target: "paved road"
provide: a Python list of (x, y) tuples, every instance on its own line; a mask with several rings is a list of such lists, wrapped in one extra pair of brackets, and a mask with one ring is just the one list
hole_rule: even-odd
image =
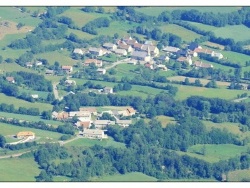
[(127, 61), (131, 58), (126, 58), (128, 59), (124, 59), (116, 62), (109, 66), (105, 67), (106, 70), (110, 69), (114, 67), (119, 64), (123, 64), (127, 63)]

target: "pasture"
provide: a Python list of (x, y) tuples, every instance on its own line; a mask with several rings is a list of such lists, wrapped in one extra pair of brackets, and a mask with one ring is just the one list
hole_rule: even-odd
[(179, 100), (183, 100), (191, 96), (197, 95), (198, 96), (202, 96), (210, 98), (217, 98), (228, 99), (228, 100), (237, 98), (238, 93), (239, 94), (248, 93), (249, 95), (249, 92), (244, 90), (232, 90), (221, 88), (209, 88), (201, 87), (189, 86), (173, 84), (171, 85), (178, 87), (178, 91), (175, 97), (175, 98)]
[(172, 33), (182, 38), (183, 41), (188, 42), (194, 41), (195, 39), (200, 37), (202, 36), (198, 34), (185, 28), (178, 25), (172, 24), (167, 24), (159, 27), (162, 31), (163, 32), (168, 33)]
[(176, 123), (175, 119), (172, 117), (161, 115), (160, 116), (156, 116), (156, 120), (160, 121), (161, 123), (163, 128), (165, 128), (169, 123), (173, 124), (171, 123)]
[(34, 159), (30, 157), (31, 158), (17, 158), (1, 159), (0, 162), (0, 182), (28, 182), (35, 181), (35, 176), (38, 176), (40, 172), (38, 164), (34, 161)]
[(65, 144), (65, 146), (69, 146), (84, 147), (84, 148), (89, 147), (96, 145), (99, 145), (104, 147), (108, 147), (110, 146), (120, 148), (124, 148), (125, 146), (125, 144), (123, 143), (121, 143), (114, 141), (112, 137), (107, 138), (109, 139), (98, 140), (85, 138), (80, 138), (73, 141)]
[(121, 174), (117, 174), (105, 176), (98, 178), (94, 178), (90, 181), (97, 182), (156, 182), (157, 180), (156, 178), (146, 175), (140, 172), (133, 172), (131, 173), (127, 173), (123, 175)]
[(232, 182), (239, 182), (243, 180), (247, 180), (249, 183), (250, 177), (250, 170), (248, 169), (244, 169), (246, 170), (237, 170), (229, 172), (227, 176), (227, 181)]
[(26, 68), (21, 66), (16, 63), (1, 63), (0, 66), (0, 73), (8, 72), (21, 71), (36, 73), (36, 71), (32, 69)]
[[(245, 66), (245, 62), (250, 60), (250, 57), (247, 55), (235, 52), (229, 51), (221, 51), (221, 52), (225, 58), (226, 57), (229, 61), (230, 60), (233, 62), (241, 64), (243, 66)], [(249, 31), (250, 33), (250, 30)]]
[(23, 131), (30, 131), (35, 133), (36, 137), (35, 141), (36, 140), (38, 142), (54, 142), (59, 140), (59, 139), (63, 134), (55, 132), (54, 132), (38, 129), (26, 127), (16, 126), (11, 124), (1, 123), (0, 121), (1, 134), (5, 136), (12, 135), (16, 135), (18, 132)]
[(41, 116), (34, 116), (21, 114), (17, 114), (4, 112), (0, 112), (0, 117), (13, 118), (21, 120), (32, 121), (36, 122), (41, 121), (42, 121), (47, 124), (51, 124), (53, 126), (57, 127), (58, 125), (62, 125), (63, 123), (59, 121), (49, 120), (42, 119)]
[(0, 103), (8, 103), (8, 105), (9, 105), (13, 104), (15, 108), (16, 109), (20, 107), (37, 108), (41, 111), (40, 112), (47, 110), (52, 110), (52, 105), (46, 103), (42, 103), (34, 102), (34, 103), (19, 99), (18, 99), (14, 97), (6, 96), (5, 94), (1, 93), (0, 94)]

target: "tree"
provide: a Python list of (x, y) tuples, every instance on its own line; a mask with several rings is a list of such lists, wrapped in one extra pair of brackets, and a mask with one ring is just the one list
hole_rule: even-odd
[(18, 23), (16, 27), (17, 27), (18, 30), (26, 24), (20, 23)]
[(6, 144), (6, 140), (4, 136), (2, 135), (0, 135), (0, 147), (4, 148), (5, 144)]
[(39, 176), (36, 177), (36, 181), (39, 182), (51, 182), (52, 180), (52, 176), (48, 174), (47, 173), (45, 170), (42, 170), (39, 175)]
[(0, 63), (4, 62), (3, 61), (3, 58), (0, 54)]
[(42, 114), (42, 118), (45, 119), (49, 120), (52, 119), (51, 111), (43, 111)]

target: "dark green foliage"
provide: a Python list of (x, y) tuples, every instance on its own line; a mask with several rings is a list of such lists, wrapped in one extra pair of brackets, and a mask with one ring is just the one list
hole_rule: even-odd
[(4, 136), (2, 135), (0, 135), (0, 147), (3, 148), (5, 146), (6, 142), (6, 140)]
[(37, 145), (36, 141), (32, 142), (29, 142), (21, 143), (13, 145), (11, 145), (7, 144), (6, 147), (7, 148), (11, 150), (18, 150), (28, 148), (35, 146), (37, 146)]
[(98, 18), (89, 22), (85, 25), (82, 27), (82, 31), (86, 32), (90, 34), (96, 35), (98, 34), (96, 30), (94, 29), (104, 27), (109, 27), (110, 23), (110, 20), (109, 19), (105, 17), (100, 17), (102, 18)]

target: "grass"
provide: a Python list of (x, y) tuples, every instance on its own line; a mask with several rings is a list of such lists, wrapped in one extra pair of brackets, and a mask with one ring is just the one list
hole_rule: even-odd
[(40, 172), (38, 164), (35, 162), (33, 158), (11, 158), (9, 159), (1, 159), (0, 162), (0, 181), (3, 182), (22, 182), (35, 181), (35, 176), (38, 176)]
[[(243, 66), (245, 66), (245, 62), (248, 61), (249, 61), (249, 56), (244, 54), (239, 53), (230, 51), (222, 51), (220, 52), (224, 55), (223, 56), (228, 58), (228, 60), (230, 60), (236, 63), (238, 63), (242, 65)], [(250, 33), (250, 30), (249, 31)]]
[(86, 147), (90, 147), (96, 145), (100, 145), (104, 147), (107, 147), (111, 146), (119, 148), (123, 148), (126, 146), (122, 143), (120, 143), (113, 140), (114, 139), (110, 137), (107, 139), (103, 139), (102, 141), (91, 139), (85, 138), (81, 138), (73, 141), (66, 144), (64, 145), (67, 146), (71, 146)]
[(4, 112), (0, 112), (0, 117), (13, 118), (13, 117), (20, 120), (33, 121), (37, 122), (39, 121), (43, 121), (44, 123), (53, 125), (57, 127), (58, 125), (62, 125), (63, 123), (59, 121), (49, 120), (42, 119), (41, 116), (34, 116), (21, 114), (17, 114)]
[[(39, 142), (44, 142), (44, 141), (48, 142), (52, 141), (50, 142), (58, 141), (59, 139), (63, 134), (62, 134), (55, 132), (54, 132), (38, 129), (26, 127), (17, 126), (9, 124), (4, 123), (0, 123), (1, 130), (1, 134), (5, 136), (10, 135), (16, 135), (18, 132), (23, 131), (30, 131), (35, 133), (36, 137), (37, 138), (41, 138), (36, 141)], [(47, 138), (51, 138), (52, 139), (47, 139)]]
[(2, 93), (0, 93), (0, 103), (7, 103), (9, 105), (13, 104), (16, 109), (20, 107), (33, 108), (38, 108), (40, 111), (41, 112), (45, 110), (47, 111), (48, 110), (52, 110), (52, 105), (45, 103), (39, 103), (37, 102), (33, 103), (19, 99), (18, 99), (14, 97), (7, 96)]
[(127, 173), (123, 175), (121, 174), (110, 175), (101, 177), (96, 179), (97, 178), (93, 178), (92, 182), (93, 181), (102, 182), (156, 182), (157, 180), (156, 178), (146, 175), (140, 172), (133, 172), (131, 173)]
[(243, 180), (241, 179), (247, 179), (249, 182), (250, 176), (250, 171), (249, 169), (247, 170), (238, 170), (229, 172), (227, 177), (227, 181), (232, 182), (238, 182)]
[(158, 7), (154, 7), (150, 6), (152, 7), (147, 7), (135, 8), (136, 11), (143, 13), (150, 16), (157, 16), (162, 12), (166, 10), (170, 11), (170, 12), (174, 10), (189, 10), (194, 9), (199, 11), (202, 12), (224, 13), (227, 13), (238, 10), (240, 8), (238, 7), (220, 7), (198, 6), (193, 7), (191, 6), (181, 6), (183, 7), (178, 6)]
[(23, 13), (18, 10), (17, 8), (11, 7), (0, 7), (0, 15), (1, 19), (0, 20), (7, 20), (12, 21), (18, 23), (20, 22), (23, 23), (28, 26), (32, 26), (34, 27), (38, 25), (42, 20), (38, 18), (32, 17), (29, 13), (23, 12)]
[(0, 65), (0, 69), (2, 73), (5, 72), (21, 71), (36, 73), (37, 73), (35, 70), (27, 68), (25, 68), (15, 63), (1, 63)]
[(191, 96), (198, 95), (196, 96), (201, 96), (211, 98), (219, 98), (229, 100), (237, 98), (238, 93), (239, 94), (248, 93), (249, 95), (249, 91), (241, 90), (232, 90), (221, 88), (209, 88), (201, 87), (189, 86), (173, 84), (171, 85), (178, 87), (178, 91), (175, 97), (176, 99), (183, 100)]
[(170, 123), (176, 123), (175, 119), (172, 117), (161, 115), (160, 116), (156, 116), (156, 119), (161, 122), (163, 128), (164, 128)]
[(87, 13), (83, 11), (82, 11), (80, 7), (71, 7), (71, 8), (64, 12), (65, 13), (60, 14), (60, 16), (65, 16), (70, 17), (77, 26), (81, 28), (82, 27), (89, 22), (97, 18), (102, 17), (107, 17), (110, 15), (106, 14), (91, 13)]
[(34, 94), (38, 94), (39, 98), (41, 98), (46, 99), (49, 93), (49, 92), (42, 91), (38, 91), (30, 89), (31, 88), (27, 89), (22, 87), (19, 87), (19, 92), (22, 93), (20, 92), (25, 92), (31, 95)]
[(242, 152), (246, 152), (248, 146), (239, 146), (231, 144), (218, 144), (220, 145), (212, 144), (205, 144), (205, 155), (200, 154), (201, 151), (203, 147), (203, 145), (199, 144), (197, 145), (192, 146), (188, 149), (187, 153), (192, 153), (200, 155), (204, 157), (204, 160), (206, 160), (209, 162), (216, 162), (221, 160), (225, 160), (236, 156), (241, 154)]
[(92, 35), (88, 33), (84, 32), (80, 30), (70, 29), (68, 28), (67, 34), (70, 35), (68, 34), (72, 33), (76, 35), (81, 39), (85, 39), (89, 40), (95, 38), (96, 36), (97, 35)]
[(178, 36), (182, 38), (183, 41), (189, 42), (195, 40), (195, 39), (200, 37), (201, 35), (198, 34), (194, 32), (177, 25), (173, 24), (166, 24), (168, 25), (164, 25), (159, 28), (164, 32), (171, 33), (173, 33)]
[(68, 65), (73, 66), (77, 61), (72, 59), (70, 56), (70, 52), (69, 52), (65, 50), (60, 50), (62, 51), (57, 51), (42, 53), (35, 55), (35, 58), (40, 58), (47, 59), (50, 65), (52, 65), (56, 62), (55, 61), (59, 62), (60, 65)]

